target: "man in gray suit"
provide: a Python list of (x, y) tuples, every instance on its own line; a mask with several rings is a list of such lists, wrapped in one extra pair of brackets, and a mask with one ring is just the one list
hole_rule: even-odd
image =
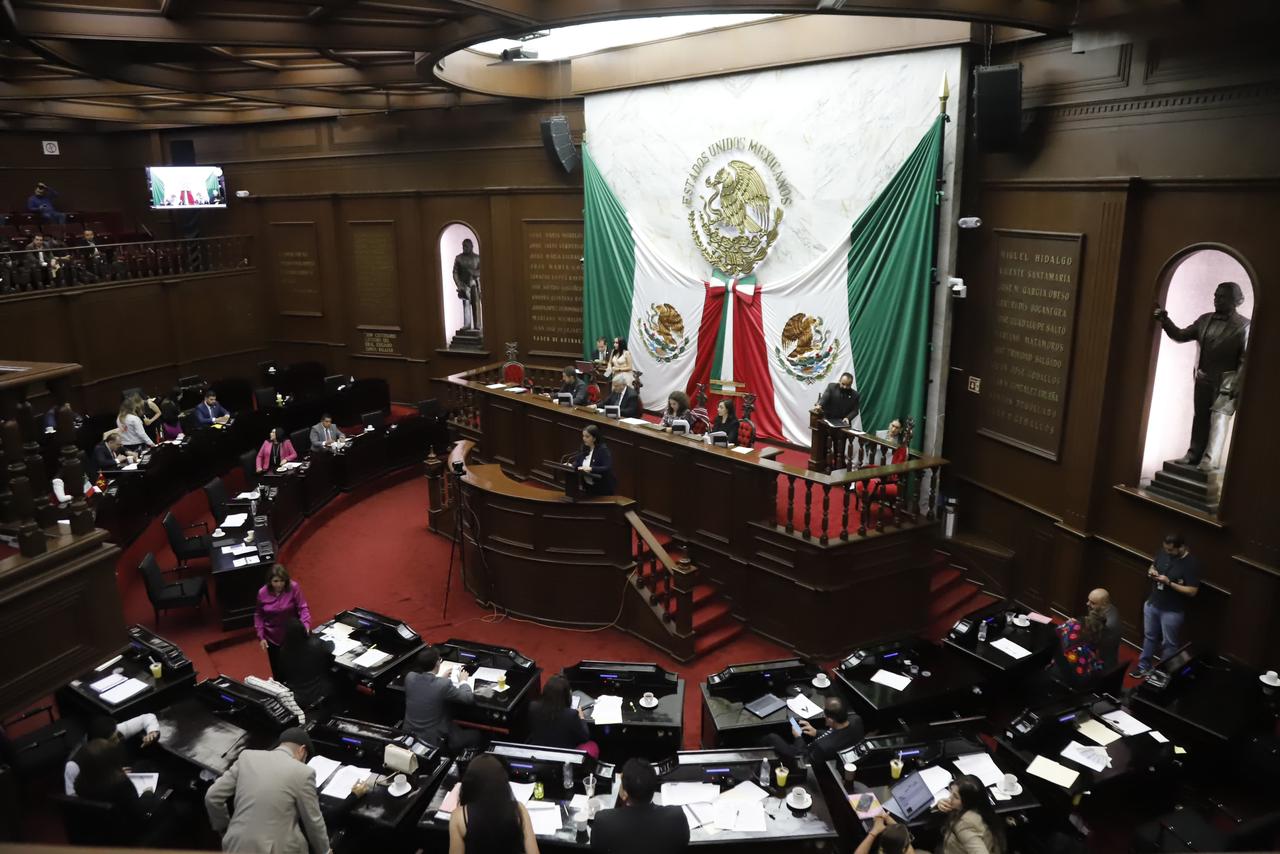
[[(273, 854), (327, 854), (331, 850), (320, 806), (315, 771), (305, 764), (312, 751), (311, 739), (304, 729), (295, 727), (283, 731), (276, 747), (271, 751), (244, 750), (233, 765), (209, 789), (204, 799), (212, 828), (223, 835), (222, 850), (226, 852), (267, 852)], [(228, 800), (234, 800), (235, 814), (229, 815)]]
[(420, 739), (444, 748), (455, 755), (470, 747), (478, 747), (484, 738), (475, 730), (463, 730), (454, 723), (448, 709), (448, 702), (474, 703), (473, 690), (466, 683), (468, 675), (465, 670), (458, 669), (459, 684), (455, 684), (448, 673), (437, 675), (442, 657), (437, 649), (428, 647), (417, 655), (414, 670), (407, 673), (405, 679), (406, 708), (403, 727)]
[(321, 416), (321, 421), (310, 429), (310, 441), (312, 450), (330, 448), (343, 441), (343, 435), (333, 424), (331, 416), (326, 413)]

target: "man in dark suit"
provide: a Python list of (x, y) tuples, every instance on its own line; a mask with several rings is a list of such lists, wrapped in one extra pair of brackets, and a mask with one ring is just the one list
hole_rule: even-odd
[(331, 416), (326, 412), (321, 418), (320, 422), (312, 427), (309, 436), (312, 451), (331, 448), (336, 444), (340, 444), (345, 436), (333, 425)]
[(611, 384), (611, 394), (599, 405), (602, 409), (608, 406), (619, 406), (619, 417), (626, 418), (640, 418), (640, 404), (637, 392), (627, 384), (624, 378), (615, 376)]
[(841, 375), (838, 383), (829, 383), (819, 402), (824, 417), (827, 421), (841, 424), (850, 423), (858, 415), (860, 408), (860, 395), (853, 387), (853, 375), (847, 372)]
[(596, 815), (591, 836), (591, 849), (615, 854), (677, 854), (687, 849), (689, 841), (689, 825), (680, 806), (654, 806), (652, 800), (659, 787), (658, 775), (646, 761), (632, 758), (623, 765), (621, 785), (615, 808), (601, 811)]
[(121, 443), (119, 433), (114, 430), (109, 432), (85, 459), (84, 468), (85, 476), (91, 483), (97, 480), (99, 473), (104, 469), (113, 469), (125, 463), (126, 459), (121, 453)]
[[(578, 374), (574, 366), (566, 366), (562, 372), (562, 385), (556, 394), (567, 393), (572, 395), (572, 404), (576, 406), (585, 405), (588, 401), (588, 395), (587, 384)], [(553, 399), (559, 399), (553, 395)]]
[[(766, 746), (773, 747), (781, 758), (792, 761), (802, 753), (811, 765), (821, 764), (836, 757), (838, 753), (860, 742), (865, 735), (865, 725), (858, 715), (850, 714), (843, 700), (837, 697), (829, 697), (824, 705), (824, 721), (827, 728), (819, 733), (813, 725), (806, 720), (799, 721), (798, 726), (792, 728), (792, 742), (788, 743), (775, 733), (764, 738)], [(804, 740), (807, 736), (810, 740), (807, 745)]]
[(197, 405), (194, 411), (195, 420), (198, 425), (204, 427), (214, 424), (226, 424), (230, 419), (230, 413), (218, 403), (216, 392), (212, 389), (207, 389), (203, 402)]
[(407, 673), (404, 680), (405, 702), (404, 728), (417, 737), (431, 744), (440, 746), (455, 755), (470, 747), (480, 746), (484, 738), (476, 730), (463, 730), (454, 723), (448, 709), (449, 702), (469, 704), (475, 702), (472, 688), (467, 684), (468, 674), (459, 665), (440, 672), (441, 656), (437, 649), (429, 646), (417, 655), (414, 670)]

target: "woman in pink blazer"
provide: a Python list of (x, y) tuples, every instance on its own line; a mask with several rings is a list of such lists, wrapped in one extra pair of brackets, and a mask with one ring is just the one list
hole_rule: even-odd
[(278, 428), (272, 428), (269, 437), (262, 445), (257, 455), (256, 462), (256, 469), (258, 474), (274, 471), (282, 463), (297, 460), (297, 454), (289, 439), (283, 437), (282, 431)]

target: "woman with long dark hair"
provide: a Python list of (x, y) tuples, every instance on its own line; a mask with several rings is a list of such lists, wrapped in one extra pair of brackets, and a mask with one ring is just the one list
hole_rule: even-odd
[(81, 798), (112, 804), (116, 809), (112, 828), (101, 828), (105, 836), (128, 836), (137, 838), (142, 835), (153, 811), (160, 804), (151, 790), (140, 796), (123, 767), (123, 757), (118, 744), (106, 739), (96, 738), (88, 741), (77, 753), (79, 772), (74, 785), (76, 795)]
[(995, 812), (990, 797), (980, 779), (973, 775), (964, 775), (951, 783), (949, 797), (939, 802), (938, 809), (948, 814), (942, 829), (942, 845), (941, 854), (1003, 854), (1006, 850), (1002, 824)]
[(717, 403), (717, 415), (707, 433), (724, 432), (728, 443), (735, 446), (738, 440), (739, 422), (735, 403), (732, 398), (724, 397)]
[(527, 740), (530, 744), (567, 749), (582, 749), (598, 757), (598, 748), (593, 742), (589, 742), (590, 731), (581, 711), (572, 708), (572, 694), (567, 678), (558, 674), (549, 678), (543, 688), (541, 697), (530, 704), (530, 733)]
[(625, 338), (615, 336), (612, 349), (609, 354), (607, 367), (605, 372), (607, 377), (621, 377), (630, 386), (634, 386), (634, 367)]
[(603, 433), (597, 425), (589, 424), (582, 431), (583, 444), (576, 456), (574, 466), (578, 470), (584, 492), (589, 495), (605, 496), (614, 494), (616, 483), (612, 467), (611, 453), (604, 439)]
[(481, 754), (470, 762), (462, 780), (458, 806), (451, 815), (449, 825), (449, 854), (537, 854), (539, 849), (526, 808), (515, 800), (506, 770), (498, 759), (488, 754)]
[(160, 405), (160, 418), (156, 433), (157, 441), (171, 441), (181, 438), (184, 434), (180, 420), (181, 412), (177, 404), (171, 398), (165, 398)]
[(673, 423), (677, 420), (684, 420), (692, 426), (692, 418), (690, 414), (690, 400), (688, 394), (681, 390), (676, 390), (669, 393), (668, 403), (661, 422), (665, 429), (670, 433)]

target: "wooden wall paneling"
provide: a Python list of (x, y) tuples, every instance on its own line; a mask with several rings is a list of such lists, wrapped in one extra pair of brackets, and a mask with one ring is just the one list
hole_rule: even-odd
[[(527, 359), (532, 344), (521, 333), (517, 318), (524, 313), (527, 303), (522, 300), (523, 265), (519, 259), (518, 227), (512, 212), (514, 198), (507, 194), (496, 194), (489, 197), (489, 250), (482, 255), (482, 281), (485, 294), (484, 311), (485, 335), (488, 346), (500, 357), (505, 357), (504, 344), (508, 341), (519, 341), (519, 358)], [(497, 338), (489, 337), (496, 332)]]
[(1071, 37), (1044, 39), (1021, 47), (1017, 52), (1017, 60), (1023, 66), (1023, 108), (1076, 99), (1087, 93), (1096, 96), (1113, 97), (1129, 87), (1133, 57), (1133, 45), (1127, 44), (1089, 50), (1081, 54), (1071, 53)]
[(264, 260), (264, 268), (268, 271), (276, 312), (281, 315), (295, 317), (323, 317), (322, 269), (320, 265), (318, 227), (314, 220), (296, 221), (272, 221), (267, 226), (267, 245), (270, 253)]
[(81, 377), (84, 383), (102, 382), (157, 368), (166, 368), (173, 363), (174, 335), (168, 312), (164, 284), (154, 280), (138, 286), (113, 287), (84, 291), (76, 300), (74, 309), (83, 319), (76, 326), (83, 336), (82, 363), (86, 367)]

